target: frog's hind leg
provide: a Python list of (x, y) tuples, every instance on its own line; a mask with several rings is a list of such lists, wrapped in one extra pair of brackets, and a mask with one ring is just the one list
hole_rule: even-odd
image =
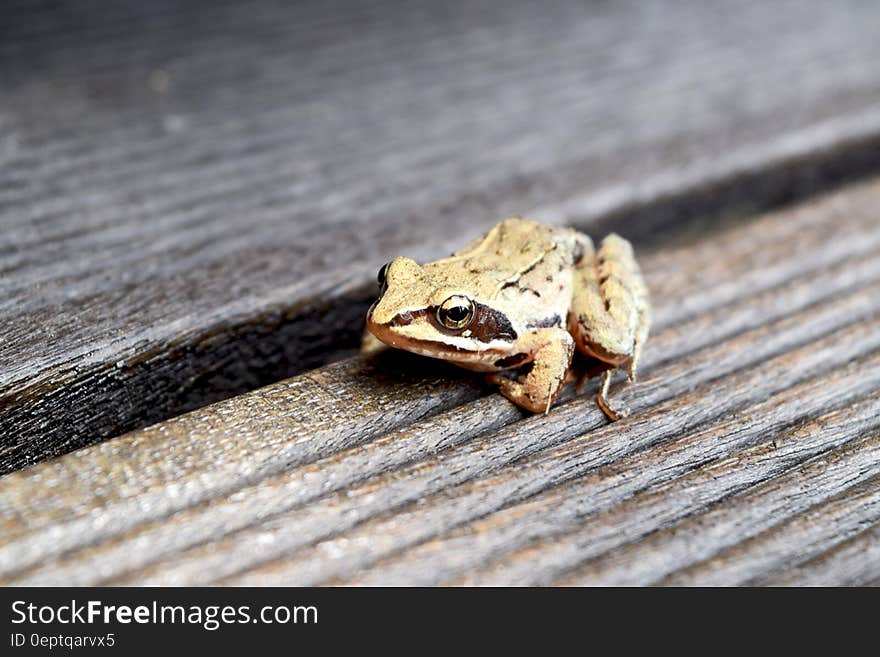
[(574, 293), (568, 320), (568, 327), (580, 352), (609, 364), (612, 368), (604, 372), (597, 399), (598, 405), (610, 419), (617, 420), (622, 414), (613, 410), (606, 399), (614, 368), (626, 366), (630, 380), (634, 379), (642, 346), (647, 337), (650, 322), (647, 290), (629, 242), (615, 234), (608, 235), (602, 242), (598, 251), (594, 250), (592, 242), (587, 236), (578, 234), (578, 245), (574, 279)]
[(536, 330), (530, 337), (532, 343), (529, 347), (534, 359), (527, 365), (527, 371), (515, 380), (500, 373), (489, 374), (486, 379), (491, 383), (499, 386), (501, 394), (514, 403), (534, 413), (547, 413), (567, 380), (567, 374), (574, 352), (574, 342), (570, 334), (562, 328)]

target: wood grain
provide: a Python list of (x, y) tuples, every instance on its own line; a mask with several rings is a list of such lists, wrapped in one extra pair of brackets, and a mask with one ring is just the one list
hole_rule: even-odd
[(875, 524), (860, 534), (839, 545), (811, 561), (801, 564), (778, 576), (766, 578), (762, 584), (788, 585), (799, 584), (818, 586), (846, 585), (852, 586), (870, 582), (876, 585), (876, 580), (880, 575), (880, 525)]
[[(713, 509), (689, 520), (685, 532), (670, 539), (679, 527), (670, 527), (660, 536), (649, 536), (637, 546), (631, 544), (619, 554), (611, 552), (561, 581), (568, 584), (624, 584), (653, 583), (678, 561), (688, 563), (775, 525), (779, 519), (795, 514), (877, 474), (878, 438), (876, 423), (877, 405), (869, 409), (870, 418), (860, 417), (851, 423), (845, 411), (835, 413), (836, 417), (821, 416), (818, 423), (796, 431), (780, 434), (777, 440), (793, 442), (785, 446), (794, 451), (803, 449), (800, 459), (819, 454), (791, 472), (785, 472), (792, 462), (785, 453), (779, 455), (772, 441), (707, 470), (704, 476), (726, 475), (740, 486), (762, 482), (759, 487), (724, 503), (719, 510)], [(769, 482), (764, 481), (768, 473), (759, 471), (755, 479), (749, 479), (748, 467), (760, 459), (764, 468), (776, 468), (781, 475)], [(806, 436), (814, 439), (804, 450), (797, 441)], [(859, 435), (871, 430), (875, 432), (869, 439), (858, 439)], [(798, 554), (797, 543), (788, 543), (788, 551)], [(822, 424), (829, 419), (835, 422), (829, 428)], [(663, 539), (675, 541), (675, 545), (663, 544)], [(698, 538), (691, 543), (687, 539), (695, 534)], [(715, 499), (720, 500), (723, 496), (719, 490)]]
[[(771, 576), (830, 551), (880, 521), (880, 480), (876, 477), (848, 488), (841, 493), (792, 516), (747, 540), (743, 540), (730, 549), (722, 550), (707, 560), (696, 563), (665, 578), (661, 583), (671, 585), (760, 585), (764, 577)], [(822, 464), (825, 457), (820, 455), (813, 465), (815, 470)], [(794, 543), (800, 547), (794, 556), (791, 547)], [(823, 494), (830, 493), (829, 488), (823, 487)], [(795, 476), (800, 477), (803, 473), (798, 471)], [(757, 499), (757, 504), (763, 504), (763, 500)], [(798, 483), (803, 487), (803, 478)], [(866, 576), (861, 582), (869, 581)]]
[[(375, 270), (393, 254), (429, 258), (448, 252), (505, 215), (519, 214), (606, 231), (612, 227), (654, 249), (720, 221), (803, 197), (880, 166), (880, 109), (877, 105), (880, 7), (874, 1), (678, 2), (661, 7), (645, 2), (471, 4), (441, 9), (436, 3), (380, 1), (341, 9), (322, 3), (157, 2), (104, 6), (86, 3), (64, 8), (12, 5), (0, 23), (0, 337), (0, 473), (306, 371), (355, 347)], [(742, 298), (732, 275), (717, 287), (660, 308), (671, 317)], [(797, 270), (766, 263), (767, 275), (783, 280)], [(702, 259), (712, 267), (712, 247)]]
[(880, 231), (880, 180), (875, 179), (672, 246), (656, 247), (641, 258), (658, 319), (644, 356), (642, 380), (611, 393), (633, 413), (619, 423), (607, 424), (590, 396), (566, 395), (547, 417), (525, 415), (467, 373), (432, 361), (394, 352), (348, 359), (0, 478), (0, 581), (7, 584), (265, 584), (808, 583), (865, 583), (878, 579), (873, 559), (880, 457)]

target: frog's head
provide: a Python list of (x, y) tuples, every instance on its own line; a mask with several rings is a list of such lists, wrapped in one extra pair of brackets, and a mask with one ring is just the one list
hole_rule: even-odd
[(377, 338), (388, 345), (424, 355), (456, 362), (463, 365), (489, 369), (497, 357), (508, 352), (517, 338), (517, 333), (506, 315), (483, 299), (478, 284), (469, 288), (466, 284), (468, 277), (453, 264), (437, 262), (421, 266), (409, 258), (399, 257), (382, 267), (377, 278), (381, 288), (380, 296), (370, 309), (367, 316), (367, 328)]

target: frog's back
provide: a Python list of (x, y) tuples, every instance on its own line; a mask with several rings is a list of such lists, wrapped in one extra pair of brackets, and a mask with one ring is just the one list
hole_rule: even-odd
[(555, 249), (558, 242), (568, 242), (571, 229), (555, 227), (518, 217), (502, 220), (487, 233), (471, 242), (448, 258), (438, 262), (449, 262), (465, 259), (485, 269), (509, 270), (511, 274), (531, 265), (535, 260)]
[(540, 264), (548, 258), (563, 261), (569, 258), (573, 231), (516, 217), (502, 220), (486, 234), (468, 244), (448, 258), (424, 265), (439, 280), (449, 277), (450, 282), (467, 280), (475, 292), (491, 298), (506, 283), (517, 280), (526, 272)]
[(483, 256), (495, 254), (516, 254), (527, 244), (531, 242), (550, 242), (554, 233), (560, 229), (537, 222), (518, 217), (514, 217), (503, 220), (497, 224), (488, 232), (454, 253), (452, 257)]

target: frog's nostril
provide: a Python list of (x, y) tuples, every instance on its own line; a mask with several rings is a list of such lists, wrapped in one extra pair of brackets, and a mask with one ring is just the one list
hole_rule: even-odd
[(393, 318), (391, 322), (391, 326), (405, 326), (411, 324), (415, 318), (414, 314), (410, 311), (407, 311), (400, 313)]

